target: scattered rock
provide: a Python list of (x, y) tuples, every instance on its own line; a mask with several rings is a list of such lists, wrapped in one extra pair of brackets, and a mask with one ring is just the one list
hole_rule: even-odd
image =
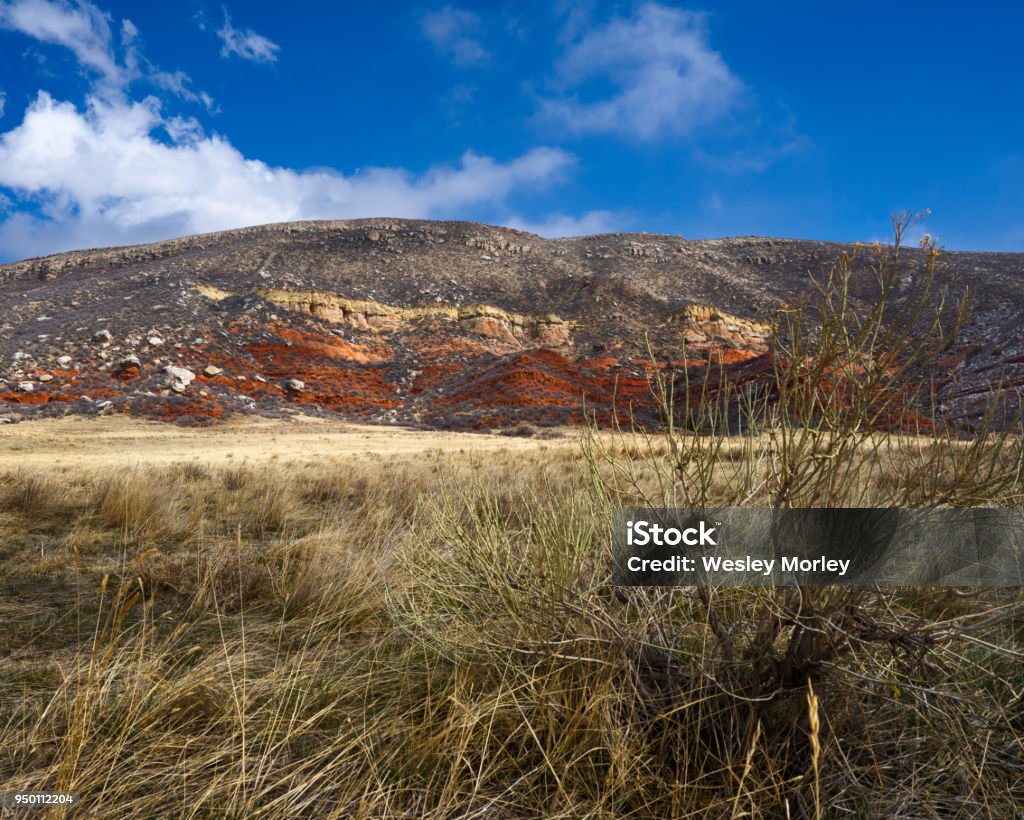
[(293, 378), (288, 380), (285, 384), (286, 389), (293, 392), (300, 392), (305, 389), (305, 385), (304, 381), (296, 378)]
[(179, 393), (183, 393), (195, 378), (195, 374), (186, 368), (173, 365), (168, 365), (163, 369), (167, 375), (167, 386), (173, 391)]
[(65, 368), (69, 366), (72, 362), (72, 357), (67, 355), (62, 355), (55, 361), (60, 367)]
[(203, 371), (204, 376), (213, 377), (221, 375), (224, 371), (222, 369), (214, 365), (210, 364), (205, 367)]
[(164, 344), (163, 339), (158, 336), (155, 335), (148, 337), (147, 342), (152, 346), (160, 346)]
[(38, 376), (38, 380), (43, 383), (47, 383), (52, 381), (53, 377), (51, 374), (45, 373)]
[(189, 383), (195, 378), (195, 374), (186, 368), (174, 365), (168, 365), (163, 369), (170, 377)]
[(112, 369), (116, 378), (123, 380), (128, 380), (137, 378), (142, 375), (142, 364), (138, 357), (129, 355), (120, 359)]
[(92, 337), (93, 341), (105, 344), (110, 344), (113, 339), (112, 333), (107, 329), (103, 329), (96, 332)]
[(21, 392), (30, 393), (34, 391), (35, 387), (32, 381), (23, 381), (18, 383), (18, 390)]

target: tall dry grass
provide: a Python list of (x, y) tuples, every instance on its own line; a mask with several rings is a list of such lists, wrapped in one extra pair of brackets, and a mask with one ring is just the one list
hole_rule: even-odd
[[(1010, 816), (1021, 798), (1024, 730), (1021, 600), (1018, 591), (860, 591), (625, 589), (609, 585), (609, 520), (615, 471), (578, 448), (545, 449), (518, 463), (437, 456), (390, 464), (218, 469), (170, 468), (149, 473), (166, 504), (141, 511), (142, 532), (102, 509), (110, 487), (104, 474), (39, 473), (75, 515), (44, 524), (38, 506), (4, 506), (0, 524), (16, 546), (5, 558), (7, 635), (0, 675), (0, 789), (68, 789), (80, 793), (89, 816), (602, 816)], [(279, 527), (264, 527), (268, 483), (291, 499)], [(175, 539), (160, 540), (177, 525), (153, 521), (156, 508), (175, 521), (190, 509), (194, 528)], [(41, 536), (51, 563), (32, 563)], [(602, 446), (613, 452), (623, 438), (605, 435)], [(632, 455), (640, 470), (643, 438)], [(36, 618), (45, 603), (53, 617)]]

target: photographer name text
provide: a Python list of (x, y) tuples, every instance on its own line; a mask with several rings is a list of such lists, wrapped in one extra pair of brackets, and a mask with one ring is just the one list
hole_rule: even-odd
[[(700, 568), (706, 573), (730, 572), (747, 574), (758, 573), (768, 576), (773, 573), (777, 564), (782, 572), (794, 572), (807, 573), (820, 572), (845, 576), (851, 564), (851, 560), (841, 559), (831, 559), (825, 556), (813, 559), (799, 556), (790, 556), (768, 559), (747, 556), (740, 558), (725, 558), (718, 556), (700, 556)], [(698, 560), (692, 557), (677, 555), (661, 559), (654, 559), (632, 556), (627, 559), (626, 566), (630, 572), (648, 572), (689, 573), (698, 571)]]

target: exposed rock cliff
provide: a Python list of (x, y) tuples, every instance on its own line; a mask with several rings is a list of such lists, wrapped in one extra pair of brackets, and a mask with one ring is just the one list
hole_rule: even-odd
[(570, 325), (553, 313), (522, 315), (488, 305), (472, 305), (452, 307), (442, 305), (408, 308), (393, 306), (370, 300), (350, 299), (334, 294), (316, 291), (270, 289), (256, 289), (255, 294), (271, 303), (332, 322), (347, 324), (358, 330), (396, 330), (407, 324), (417, 324), (429, 319), (442, 319), (460, 323), (473, 332), (485, 337), (512, 342), (534, 343), (540, 346), (562, 347), (572, 343)]

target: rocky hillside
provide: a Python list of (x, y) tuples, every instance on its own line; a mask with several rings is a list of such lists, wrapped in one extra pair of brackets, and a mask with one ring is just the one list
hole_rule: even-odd
[[(40, 415), (117, 413), (203, 424), (238, 413), (270, 415), (299, 412), (444, 428), (483, 429), (578, 422), (587, 408), (603, 418), (654, 415), (648, 384), (654, 368), (697, 366), (718, 360), (748, 370), (766, 360), (770, 318), (777, 307), (801, 294), (847, 245), (751, 237), (691, 242), (671, 235), (618, 234), (559, 240), (473, 223), (374, 219), (270, 225), (133, 247), (73, 252), (0, 266), (0, 415), (10, 420)], [(997, 383), (1010, 390), (1024, 386), (1024, 345), (1017, 312), (1024, 306), (1024, 254), (946, 253), (943, 257), (974, 295), (974, 311), (943, 377), (941, 399), (968, 423)], [(871, 299), (871, 277), (866, 269), (855, 280), (854, 299)], [(924, 255), (907, 253), (909, 273)]]

